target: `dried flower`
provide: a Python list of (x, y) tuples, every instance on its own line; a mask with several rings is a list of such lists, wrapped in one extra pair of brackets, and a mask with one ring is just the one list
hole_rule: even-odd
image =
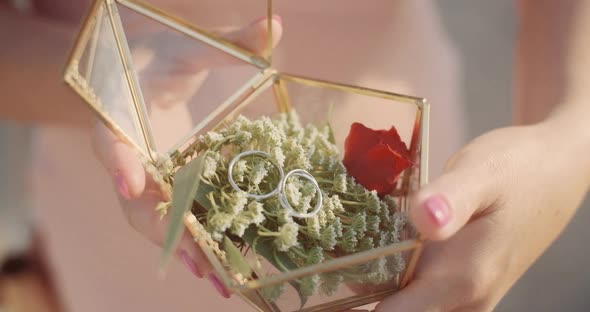
[(356, 231), (352, 228), (348, 228), (344, 233), (338, 245), (348, 252), (354, 252), (358, 242), (357, 239), (357, 235)]
[(284, 292), (284, 284), (277, 284), (279, 285), (270, 286), (262, 288), (262, 295), (270, 302), (274, 302), (279, 299)]
[(208, 217), (207, 224), (213, 231), (221, 233), (225, 232), (232, 224), (235, 214), (223, 212), (215, 212), (211, 209)]
[(279, 251), (286, 251), (290, 248), (299, 244), (297, 239), (299, 226), (293, 222), (291, 223), (287, 223), (283, 225), (279, 228), (279, 232), (275, 240), (275, 244)]
[(367, 228), (366, 218), (366, 214), (363, 210), (363, 212), (357, 213), (354, 217), (351, 225), (355, 232), (357, 232), (357, 236), (358, 238), (362, 238)]
[(308, 251), (307, 256), (306, 265), (309, 265), (318, 264), (324, 261), (324, 253), (323, 249), (319, 246), (314, 246)]
[(334, 191), (338, 192), (343, 193), (347, 192), (347, 178), (346, 174), (339, 174), (335, 176), (335, 181), (333, 186), (334, 190)]
[(320, 277), (317, 275), (310, 275), (312, 276), (305, 277), (300, 279), (299, 281), (301, 294), (307, 297), (313, 296), (314, 295), (318, 292), (320, 285)]
[(246, 193), (239, 191), (235, 191), (231, 193), (230, 200), (229, 198), (227, 209), (228, 207), (229, 212), (235, 216), (236, 215), (242, 211), (248, 202), (248, 199)]
[(364, 251), (373, 249), (374, 247), (374, 242), (373, 237), (364, 237), (360, 242), (358, 248), (360, 251)]
[(207, 178), (205, 179), (210, 179), (216, 175), (217, 168), (218, 164), (218, 162), (221, 157), (217, 152), (208, 152), (204, 160), (202, 175), (202, 177)]
[(248, 169), (246, 160), (243, 160), (243, 159), (236, 162), (234, 167), (233, 170), (233, 177), (236, 182), (243, 182), (244, 180), (247, 169)]
[(333, 250), (337, 243), (336, 237), (336, 233), (332, 225), (325, 227), (321, 232), (320, 243), (322, 247), (326, 250), (330, 251)]
[(373, 190), (367, 193), (367, 206), (368, 210), (374, 213), (378, 213), (380, 211), (381, 207), (381, 201), (378, 196), (377, 192)]
[(372, 234), (378, 234), (380, 230), (380, 223), (381, 221), (378, 215), (369, 215), (367, 218), (366, 222), (367, 224), (367, 232), (371, 233)]
[(321, 232), (321, 226), (319, 222), (319, 218), (316, 216), (312, 216), (314, 217), (307, 218), (307, 226), (308, 232), (310, 236), (311, 237), (315, 239), (320, 239)]
[(320, 286), (322, 293), (328, 296), (332, 295), (336, 292), (343, 281), (343, 277), (340, 273), (336, 272), (328, 272), (330, 273), (325, 273), (321, 274), (321, 286)]
[(211, 131), (207, 133), (206, 134), (199, 137), (199, 141), (202, 142), (207, 149), (212, 149), (217, 145), (221, 143), (225, 138), (225, 136), (217, 132)]

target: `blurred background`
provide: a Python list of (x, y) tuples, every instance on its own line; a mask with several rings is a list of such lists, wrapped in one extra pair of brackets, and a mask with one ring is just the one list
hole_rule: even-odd
[[(194, 279), (179, 265), (173, 265), (166, 280), (159, 280), (155, 271), (160, 251), (129, 228), (115, 202), (114, 193), (108, 197), (92, 192), (93, 188), (103, 188), (111, 181), (96, 165), (91, 168), (83, 160), (77, 163), (61, 162), (71, 150), (47, 148), (51, 138), (58, 138), (70, 129), (55, 128), (40, 138), (34, 134), (37, 129), (2, 120), (0, 129), (0, 259), (11, 253), (20, 252), (29, 254), (29, 246), (36, 236), (29, 231), (33, 221), (41, 225), (37, 228), (43, 238), (43, 255), (49, 270), (50, 284), (44, 279), (32, 283), (41, 287), (46, 284), (55, 289), (66, 311), (139, 311), (184, 311), (199, 310), (196, 305), (206, 299), (207, 310), (219, 309), (223, 311), (249, 311), (239, 299), (221, 300), (207, 282)], [(511, 120), (513, 45), (518, 25), (512, 0), (448, 0), (435, 2), (442, 26), (447, 33), (457, 56), (461, 92), (458, 96), (465, 110), (466, 141), (494, 128), (509, 125)], [(587, 201), (564, 233), (512, 289), (498, 307), (496, 311), (590, 311), (590, 272), (587, 268), (590, 258), (585, 241), (590, 234), (590, 203)], [(35, 185), (35, 177), (31, 180), (25, 177), (41, 175), (51, 176), (64, 171), (77, 172), (79, 176), (57, 185)], [(79, 132), (70, 144), (87, 148), (89, 144), (85, 135)], [(105, 211), (97, 212), (86, 208), (88, 202), (103, 202)], [(15, 289), (0, 288), (0, 295), (15, 294)], [(59, 210), (64, 205), (80, 209)], [(84, 179), (85, 173), (98, 179)], [(49, 203), (56, 209), (42, 209)], [(61, 221), (66, 210), (68, 214), (67, 221)], [(84, 244), (85, 240), (101, 244)], [(89, 153), (80, 157), (92, 157)], [(23, 214), (14, 212), (31, 211)]]

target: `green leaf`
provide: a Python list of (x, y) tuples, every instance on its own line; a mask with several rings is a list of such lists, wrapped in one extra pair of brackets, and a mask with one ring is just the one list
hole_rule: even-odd
[(244, 277), (248, 277), (252, 274), (252, 270), (250, 266), (244, 257), (241, 252), (229, 238), (230, 237), (224, 236), (224, 249), (229, 264), (235, 272), (240, 273)]
[(195, 195), (198, 191), (201, 179), (200, 176), (203, 169), (203, 165), (204, 153), (203, 153), (178, 170), (174, 176), (174, 181), (172, 197), (172, 211), (168, 230), (163, 249), (163, 259), (162, 266), (166, 265), (178, 243), (182, 235), (184, 228), (183, 220), (186, 213), (191, 209)]
[(207, 211), (212, 208), (212, 205), (207, 195), (211, 192), (215, 191), (215, 188), (208, 184), (205, 183), (201, 184), (197, 192), (194, 197), (194, 200), (203, 208)]
[[(274, 252), (273, 240), (267, 240), (259, 239), (254, 247), (257, 254), (263, 257), (279, 270), (283, 272), (286, 270), (291, 271), (299, 268), (284, 252)], [(254, 241), (258, 236), (257, 231), (259, 230), (254, 226), (250, 226), (245, 232), (242, 238), (252, 247)], [(301, 291), (298, 283), (294, 281), (290, 282), (291, 286), (295, 288), (300, 298), (301, 308), (305, 305), (308, 299)]]

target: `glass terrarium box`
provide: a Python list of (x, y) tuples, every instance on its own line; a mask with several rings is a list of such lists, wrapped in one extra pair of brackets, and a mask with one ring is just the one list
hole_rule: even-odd
[[(96, 113), (105, 129), (135, 150), (154, 180), (171, 199), (155, 207), (171, 222), (164, 252), (168, 256), (181, 234), (187, 229), (208, 258), (225, 287), (260, 311), (338, 311), (378, 301), (404, 287), (410, 280), (421, 249), (421, 241), (407, 219), (408, 196), (427, 181), (428, 105), (423, 98), (337, 82), (331, 82), (278, 71), (273, 65), (273, 43), (279, 34), (273, 13), (283, 0), (248, 0), (248, 10), (236, 10), (237, 0), (215, 0), (216, 10), (209, 8), (208, 1), (188, 2), (186, 10), (208, 10), (203, 20), (182, 18), (169, 13), (166, 7), (130, 0), (96, 0), (83, 24), (65, 71), (65, 81)], [(262, 15), (267, 19), (258, 20), (258, 47), (244, 41), (239, 29)]]

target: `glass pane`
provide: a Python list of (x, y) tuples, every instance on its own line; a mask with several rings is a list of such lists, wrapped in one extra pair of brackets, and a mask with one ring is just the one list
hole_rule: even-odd
[[(410, 189), (409, 178), (419, 173), (419, 167), (411, 164), (417, 158), (411, 156), (410, 147), (418, 138), (413, 136), (418, 110), (415, 99), (376, 91), (326, 83), (319, 81), (286, 76), (276, 80), (271, 79), (248, 97), (230, 114), (216, 132), (206, 135), (198, 146), (212, 165), (203, 173), (204, 185), (196, 199), (198, 203), (193, 212), (215, 239), (221, 242), (234, 263), (241, 263), (240, 270), (229, 272), (238, 279), (266, 284), (278, 279), (290, 280), (282, 287), (265, 289), (263, 294), (271, 300), (272, 311), (296, 311), (303, 305), (307, 308), (359, 295), (358, 302), (369, 299), (365, 295), (383, 289), (395, 289), (408, 260), (401, 256), (392, 257), (392, 253), (414, 247), (415, 234), (404, 213)], [(348, 138), (355, 122), (374, 130), (365, 131), (382, 136), (374, 143), (386, 149), (386, 156), (394, 155), (400, 163), (409, 163), (392, 176), (383, 177), (386, 188), (377, 190), (363, 184), (346, 163)], [(339, 282), (322, 292), (315, 286), (327, 283), (332, 277)], [(312, 266), (318, 275), (298, 279), (295, 274), (308, 274)], [(305, 169), (310, 175), (297, 175), (287, 179), (288, 173)], [(335, 272), (341, 263), (357, 259), (345, 269)], [(364, 163), (367, 172), (372, 172), (375, 162)], [(256, 199), (248, 198), (240, 190), (255, 196), (270, 196)], [(371, 287), (359, 287), (358, 280)], [(225, 236), (233, 242), (226, 246)], [(334, 276), (318, 273), (334, 272)], [(372, 153), (363, 149), (362, 154)]]
[(272, 311), (290, 312), (299, 311), (338, 311), (353, 307), (357, 308), (366, 304), (372, 303), (391, 295), (399, 289), (406, 263), (405, 259), (410, 257), (411, 251), (385, 256), (359, 264), (336, 270), (328, 271), (296, 279), (288, 282), (262, 288), (258, 291), (272, 306)]
[[(146, 0), (146, 4), (155, 6), (169, 14), (179, 18), (198, 27), (219, 35), (231, 33), (250, 26), (257, 21), (268, 15), (268, 5), (269, 0), (234, 0), (196, 1), (168, 1)], [(256, 52), (261, 52), (264, 47), (260, 46), (256, 46)], [(267, 36), (271, 33), (261, 31), (261, 36)], [(267, 40), (259, 40), (262, 42)]]
[(143, 150), (147, 151), (146, 145), (137, 113), (121, 56), (112, 25), (106, 6), (102, 5), (98, 9), (95, 16), (90, 22), (89, 35), (81, 58), (79, 62), (79, 73), (86, 88), (84, 92), (94, 99), (98, 109), (112, 120), (132, 141), (140, 146)]
[(260, 79), (261, 70), (257, 67), (209, 45), (205, 42), (167, 26), (165, 18), (160, 16), (158, 21), (120, 4), (118, 8), (129, 48), (149, 120), (157, 151), (163, 153), (185, 146), (192, 136), (212, 127), (212, 121), (221, 114), (243, 93), (248, 90), (255, 81)]

